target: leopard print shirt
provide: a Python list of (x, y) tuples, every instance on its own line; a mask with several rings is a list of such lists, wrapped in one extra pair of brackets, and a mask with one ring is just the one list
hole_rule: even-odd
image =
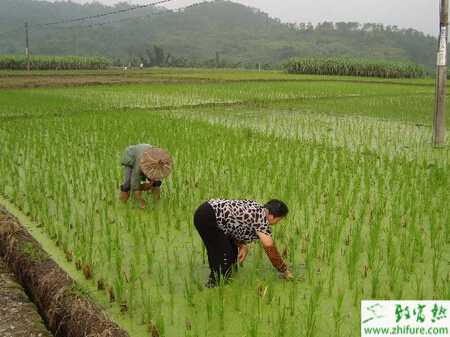
[(214, 199), (208, 201), (214, 210), (218, 227), (227, 235), (239, 242), (248, 243), (259, 239), (256, 233), (257, 231), (272, 236), (272, 231), (267, 219), (266, 212), (262, 205), (252, 200), (232, 200)]

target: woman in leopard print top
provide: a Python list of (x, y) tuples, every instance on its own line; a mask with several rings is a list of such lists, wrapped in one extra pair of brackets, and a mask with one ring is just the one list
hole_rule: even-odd
[(231, 276), (232, 268), (238, 261), (242, 264), (248, 253), (247, 243), (260, 240), (267, 255), (275, 268), (287, 278), (292, 278), (292, 274), (281, 257), (272, 238), (272, 230), (271, 226), (276, 224), (288, 214), (288, 208), (282, 201), (272, 200), (263, 206), (253, 200), (231, 200), (213, 199), (201, 205), (196, 211), (194, 217), (194, 223), (206, 247), (211, 272), (207, 286), (215, 286), (222, 277), (225, 281)]

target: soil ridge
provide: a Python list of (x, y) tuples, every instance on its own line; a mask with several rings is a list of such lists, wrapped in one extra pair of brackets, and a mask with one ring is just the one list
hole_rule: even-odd
[(88, 299), (77, 286), (75, 281), (69, 277), (65, 271), (56, 264), (18, 220), (0, 204), (0, 253), (30, 298), (36, 305), (49, 330), (57, 337), (128, 337), (130, 336), (115, 323), (111, 321), (99, 307)]

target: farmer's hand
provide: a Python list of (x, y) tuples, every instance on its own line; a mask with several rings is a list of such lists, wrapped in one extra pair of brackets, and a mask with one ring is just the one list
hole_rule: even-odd
[(283, 274), (283, 278), (287, 280), (292, 280), (294, 277), (292, 273), (293, 272), (291, 272), (288, 270), (286, 270)]
[(153, 187), (153, 183), (151, 182), (144, 182), (146, 183), (142, 183), (141, 186), (141, 191), (148, 191), (152, 189)]
[(239, 263), (243, 263), (248, 254), (248, 247), (244, 244), (243, 244), (239, 246), (239, 254), (238, 252)]

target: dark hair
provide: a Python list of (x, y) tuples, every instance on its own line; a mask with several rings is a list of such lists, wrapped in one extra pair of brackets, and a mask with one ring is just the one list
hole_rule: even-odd
[(272, 199), (264, 205), (264, 209), (265, 207), (269, 212), (269, 214), (271, 214), (276, 217), (285, 217), (288, 213), (289, 211), (287, 205), (282, 201), (276, 199)]

